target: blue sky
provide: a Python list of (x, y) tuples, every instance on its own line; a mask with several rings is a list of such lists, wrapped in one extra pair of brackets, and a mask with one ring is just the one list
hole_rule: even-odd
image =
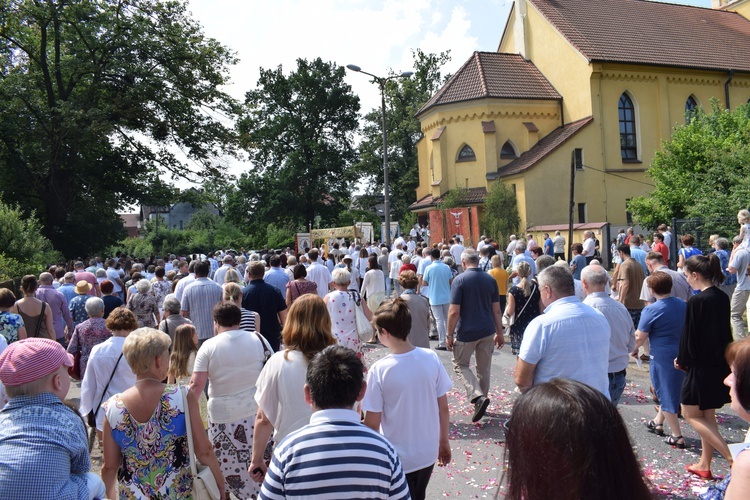
[[(319, 0), (314, 2), (297, 0), (190, 0), (189, 8), (208, 34), (236, 51), (241, 62), (232, 70), (233, 84), (226, 90), (239, 99), (257, 83), (260, 67), (273, 68), (281, 64), (287, 72), (294, 68), (296, 59), (300, 57), (310, 59), (317, 57), (343, 65), (353, 63), (374, 74), (385, 75), (390, 67), (398, 72), (411, 69), (411, 50), (418, 47), (429, 53), (451, 50), (452, 60), (444, 69), (453, 73), (475, 50), (495, 51), (512, 4), (511, 0)], [(363, 74), (350, 73), (346, 79), (361, 99), (363, 113), (379, 105), (379, 93)], [(669, 2), (711, 7), (711, 0), (674, 0)]]

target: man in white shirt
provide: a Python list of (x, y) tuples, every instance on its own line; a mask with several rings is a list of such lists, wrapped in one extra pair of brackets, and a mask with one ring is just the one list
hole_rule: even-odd
[(511, 266), (512, 272), (509, 277), (513, 282), (516, 285), (521, 282), (517, 272), (518, 264), (522, 261), (528, 262), (531, 268), (531, 273), (528, 279), (533, 279), (537, 272), (535, 261), (530, 257), (526, 255), (526, 243), (523, 241), (517, 241), (514, 250), (515, 254), (511, 262)]
[[(465, 248), (462, 244), (460, 237), (456, 236), (454, 239), (454, 244), (450, 248), (450, 252), (453, 259), (455, 263), (461, 263), (461, 256)], [(463, 272), (463, 269), (458, 265), (459, 274)]]
[(183, 293), (186, 288), (195, 281), (195, 267), (198, 262), (199, 261), (194, 259), (189, 263), (188, 268), (188, 276), (180, 279), (175, 287), (175, 295), (180, 302), (182, 302)]
[(584, 234), (583, 250), (581, 253), (586, 259), (587, 266), (594, 257), (596, 244), (594, 239), (594, 235), (592, 231), (585, 231)]
[(609, 398), (609, 383), (608, 374), (610, 339), (611, 335), (609, 324), (603, 315), (591, 307), (580, 302), (576, 297), (572, 275), (566, 270), (556, 266), (551, 266), (538, 275), (541, 299), (546, 308), (544, 313), (532, 320), (525, 330), (515, 372), (515, 381), (520, 391), (526, 391), (534, 385), (543, 383), (557, 377), (568, 378), (590, 385)]
[(510, 237), (510, 241), (506, 248), (506, 255), (510, 256), (514, 255), (514, 251), (517, 243), (516, 236), (517, 235), (511, 235)]
[(319, 254), (317, 249), (313, 249), (308, 252), (308, 257), (311, 263), (307, 270), (307, 279), (310, 281), (314, 281), (317, 285), (317, 293), (322, 298), (326, 296), (333, 286), (331, 274), (327, 267), (319, 263), (318, 260)]
[(218, 268), (215, 272), (213, 277), (213, 281), (220, 285), (223, 285), (225, 281), (225, 277), (227, 270), (231, 268), (234, 264), (234, 258), (228, 254), (224, 256), (222, 262), (223, 262), (222, 266)]
[(626, 371), (629, 361), (629, 354), (635, 349), (635, 329), (628, 311), (624, 305), (610, 297), (605, 290), (609, 280), (609, 275), (603, 267), (596, 265), (590, 265), (583, 269), (581, 279), (583, 288), (587, 295), (583, 303), (592, 307), (603, 314), (610, 326), (611, 332), (609, 352), (608, 378), (610, 395), (612, 403), (617, 407), (626, 383)]

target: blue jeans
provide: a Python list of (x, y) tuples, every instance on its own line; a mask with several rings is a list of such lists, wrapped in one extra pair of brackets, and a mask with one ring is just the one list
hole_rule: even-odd
[(611, 401), (613, 405), (617, 406), (624, 390), (626, 383), (626, 369), (616, 373), (608, 373), (609, 383), (609, 389)]

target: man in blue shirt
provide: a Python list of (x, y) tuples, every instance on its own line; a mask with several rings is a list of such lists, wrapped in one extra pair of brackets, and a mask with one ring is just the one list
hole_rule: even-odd
[[(454, 370), (463, 383), (469, 400), (474, 406), (473, 422), (480, 420), (484, 414), (490, 402), (487, 396), (489, 391), (492, 354), (494, 346), (500, 348), (504, 345), (502, 320), (497, 283), (493, 277), (478, 268), (479, 258), (475, 250), (470, 248), (461, 253), (461, 259), (465, 272), (456, 278), (451, 291), (448, 321), (447, 348), (453, 351), (453, 362)], [(469, 364), (473, 353), (475, 357), (476, 375), (471, 371)]]
[(289, 276), (281, 269), (281, 259), (279, 255), (273, 254), (269, 259), (270, 268), (265, 274), (263, 279), (267, 283), (277, 288), (282, 293), (282, 297), (286, 295), (286, 285), (290, 280)]
[(429, 301), (432, 312), (436, 322), (438, 334), (438, 345), (435, 349), (444, 351), (447, 350), (446, 343), (446, 324), (451, 293), (451, 284), (453, 280), (453, 274), (450, 268), (440, 258), (440, 249), (434, 248), (430, 251), (433, 262), (426, 268), (422, 279), (423, 283), (429, 286)]
[(105, 497), (104, 484), (98, 475), (90, 472), (91, 465), (84, 424), (79, 415), (63, 403), (71, 384), (67, 369), (73, 366), (72, 356), (57, 342), (41, 338), (28, 338), (11, 344), (0, 357), (0, 378), (10, 399), (6, 406), (0, 411), (0, 498), (69, 499), (89, 499)]
[(544, 233), (544, 254), (549, 256), (553, 256), (554, 258), (554, 244), (548, 233)]

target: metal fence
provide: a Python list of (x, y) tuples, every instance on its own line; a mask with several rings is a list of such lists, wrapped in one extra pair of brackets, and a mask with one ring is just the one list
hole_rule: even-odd
[(729, 240), (731, 249), (731, 239), (739, 233), (739, 227), (736, 218), (706, 218), (678, 219), (674, 218), (671, 225), (673, 236), (670, 246), (670, 256), (676, 256), (681, 246), (680, 236), (687, 234), (691, 234), (695, 239), (694, 247), (700, 249), (705, 255), (709, 249), (709, 238), (711, 234), (716, 234)]

